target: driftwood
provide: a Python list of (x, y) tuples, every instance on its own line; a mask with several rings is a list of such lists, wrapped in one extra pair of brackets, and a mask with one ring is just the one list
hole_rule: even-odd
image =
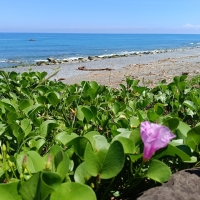
[(53, 80), (56, 81), (56, 82), (66, 80), (66, 78), (57, 78)]
[(101, 71), (105, 70), (109, 71), (114, 70), (110, 68), (106, 68), (94, 69), (89, 69), (84, 66), (80, 66), (82, 67), (78, 67), (77, 70), (90, 71)]

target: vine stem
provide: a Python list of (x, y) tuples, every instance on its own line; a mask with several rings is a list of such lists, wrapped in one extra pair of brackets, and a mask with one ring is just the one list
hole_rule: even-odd
[(101, 199), (101, 200), (105, 200), (104, 199), (109, 191), (111, 186), (115, 179), (115, 177), (113, 177), (109, 185), (103, 195)]
[(135, 186), (140, 183), (141, 179), (142, 179), (142, 176), (141, 178), (136, 176), (138, 176), (138, 175), (145, 163), (143, 160), (141, 164), (139, 167), (136, 171), (133, 177), (129, 182), (130, 184), (129, 185), (131, 185), (131, 183), (134, 183), (132, 182), (136, 179), (140, 179), (140, 180), (137, 180), (136, 183), (137, 184), (132, 184), (132, 185), (131, 188), (134, 186)]
[(7, 170), (6, 156), (6, 151), (3, 151), (3, 162), (5, 175), (7, 182), (9, 182), (9, 178)]

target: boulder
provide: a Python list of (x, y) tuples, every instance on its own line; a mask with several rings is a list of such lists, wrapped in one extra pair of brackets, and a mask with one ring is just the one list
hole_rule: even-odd
[(57, 60), (53, 58), (47, 58), (48, 61), (52, 63), (57, 63)]
[(61, 60), (64, 62), (70, 62), (68, 61), (70, 60), (66, 59)]
[(89, 61), (90, 60), (94, 60), (96, 58), (92, 56), (88, 56)]
[(172, 175), (169, 181), (161, 186), (153, 188), (150, 189), (144, 192), (137, 200), (195, 200), (200, 199), (200, 168), (191, 168), (193, 169), (189, 169), (183, 170)]
[(47, 65), (47, 62), (45, 61), (37, 61), (36, 64), (38, 66)]

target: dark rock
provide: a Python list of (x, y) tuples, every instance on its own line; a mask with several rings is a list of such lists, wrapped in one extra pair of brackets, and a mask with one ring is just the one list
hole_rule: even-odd
[(61, 60), (64, 62), (70, 62), (68, 61), (70, 60), (66, 59)]
[(57, 60), (53, 58), (47, 58), (48, 61), (52, 63), (57, 63)]
[(47, 65), (47, 62), (45, 61), (37, 61), (36, 64), (38, 66)]
[(82, 57), (78, 58), (78, 61), (82, 62), (84, 59), (85, 58)]
[(94, 60), (96, 58), (92, 56), (88, 56), (89, 61), (90, 60)]
[(200, 199), (200, 168), (191, 168), (193, 169), (189, 169), (183, 170), (172, 175), (169, 181), (161, 186), (159, 187), (152, 188), (144, 192), (142, 196), (136, 199), (139, 200), (196, 200)]
[(182, 72), (182, 75), (188, 75), (190, 73), (186, 72)]
[(84, 59), (83, 57), (82, 62), (86, 62), (91, 61), (89, 59), (85, 58)]

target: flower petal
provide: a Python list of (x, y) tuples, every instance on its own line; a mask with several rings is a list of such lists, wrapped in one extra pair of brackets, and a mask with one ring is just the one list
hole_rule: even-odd
[(155, 152), (161, 148), (166, 147), (170, 141), (172, 139), (176, 137), (171, 131), (169, 128), (158, 124), (151, 123), (147, 121), (143, 122), (142, 121), (140, 128), (140, 132), (144, 145), (144, 149), (143, 156), (145, 160), (149, 160)]

